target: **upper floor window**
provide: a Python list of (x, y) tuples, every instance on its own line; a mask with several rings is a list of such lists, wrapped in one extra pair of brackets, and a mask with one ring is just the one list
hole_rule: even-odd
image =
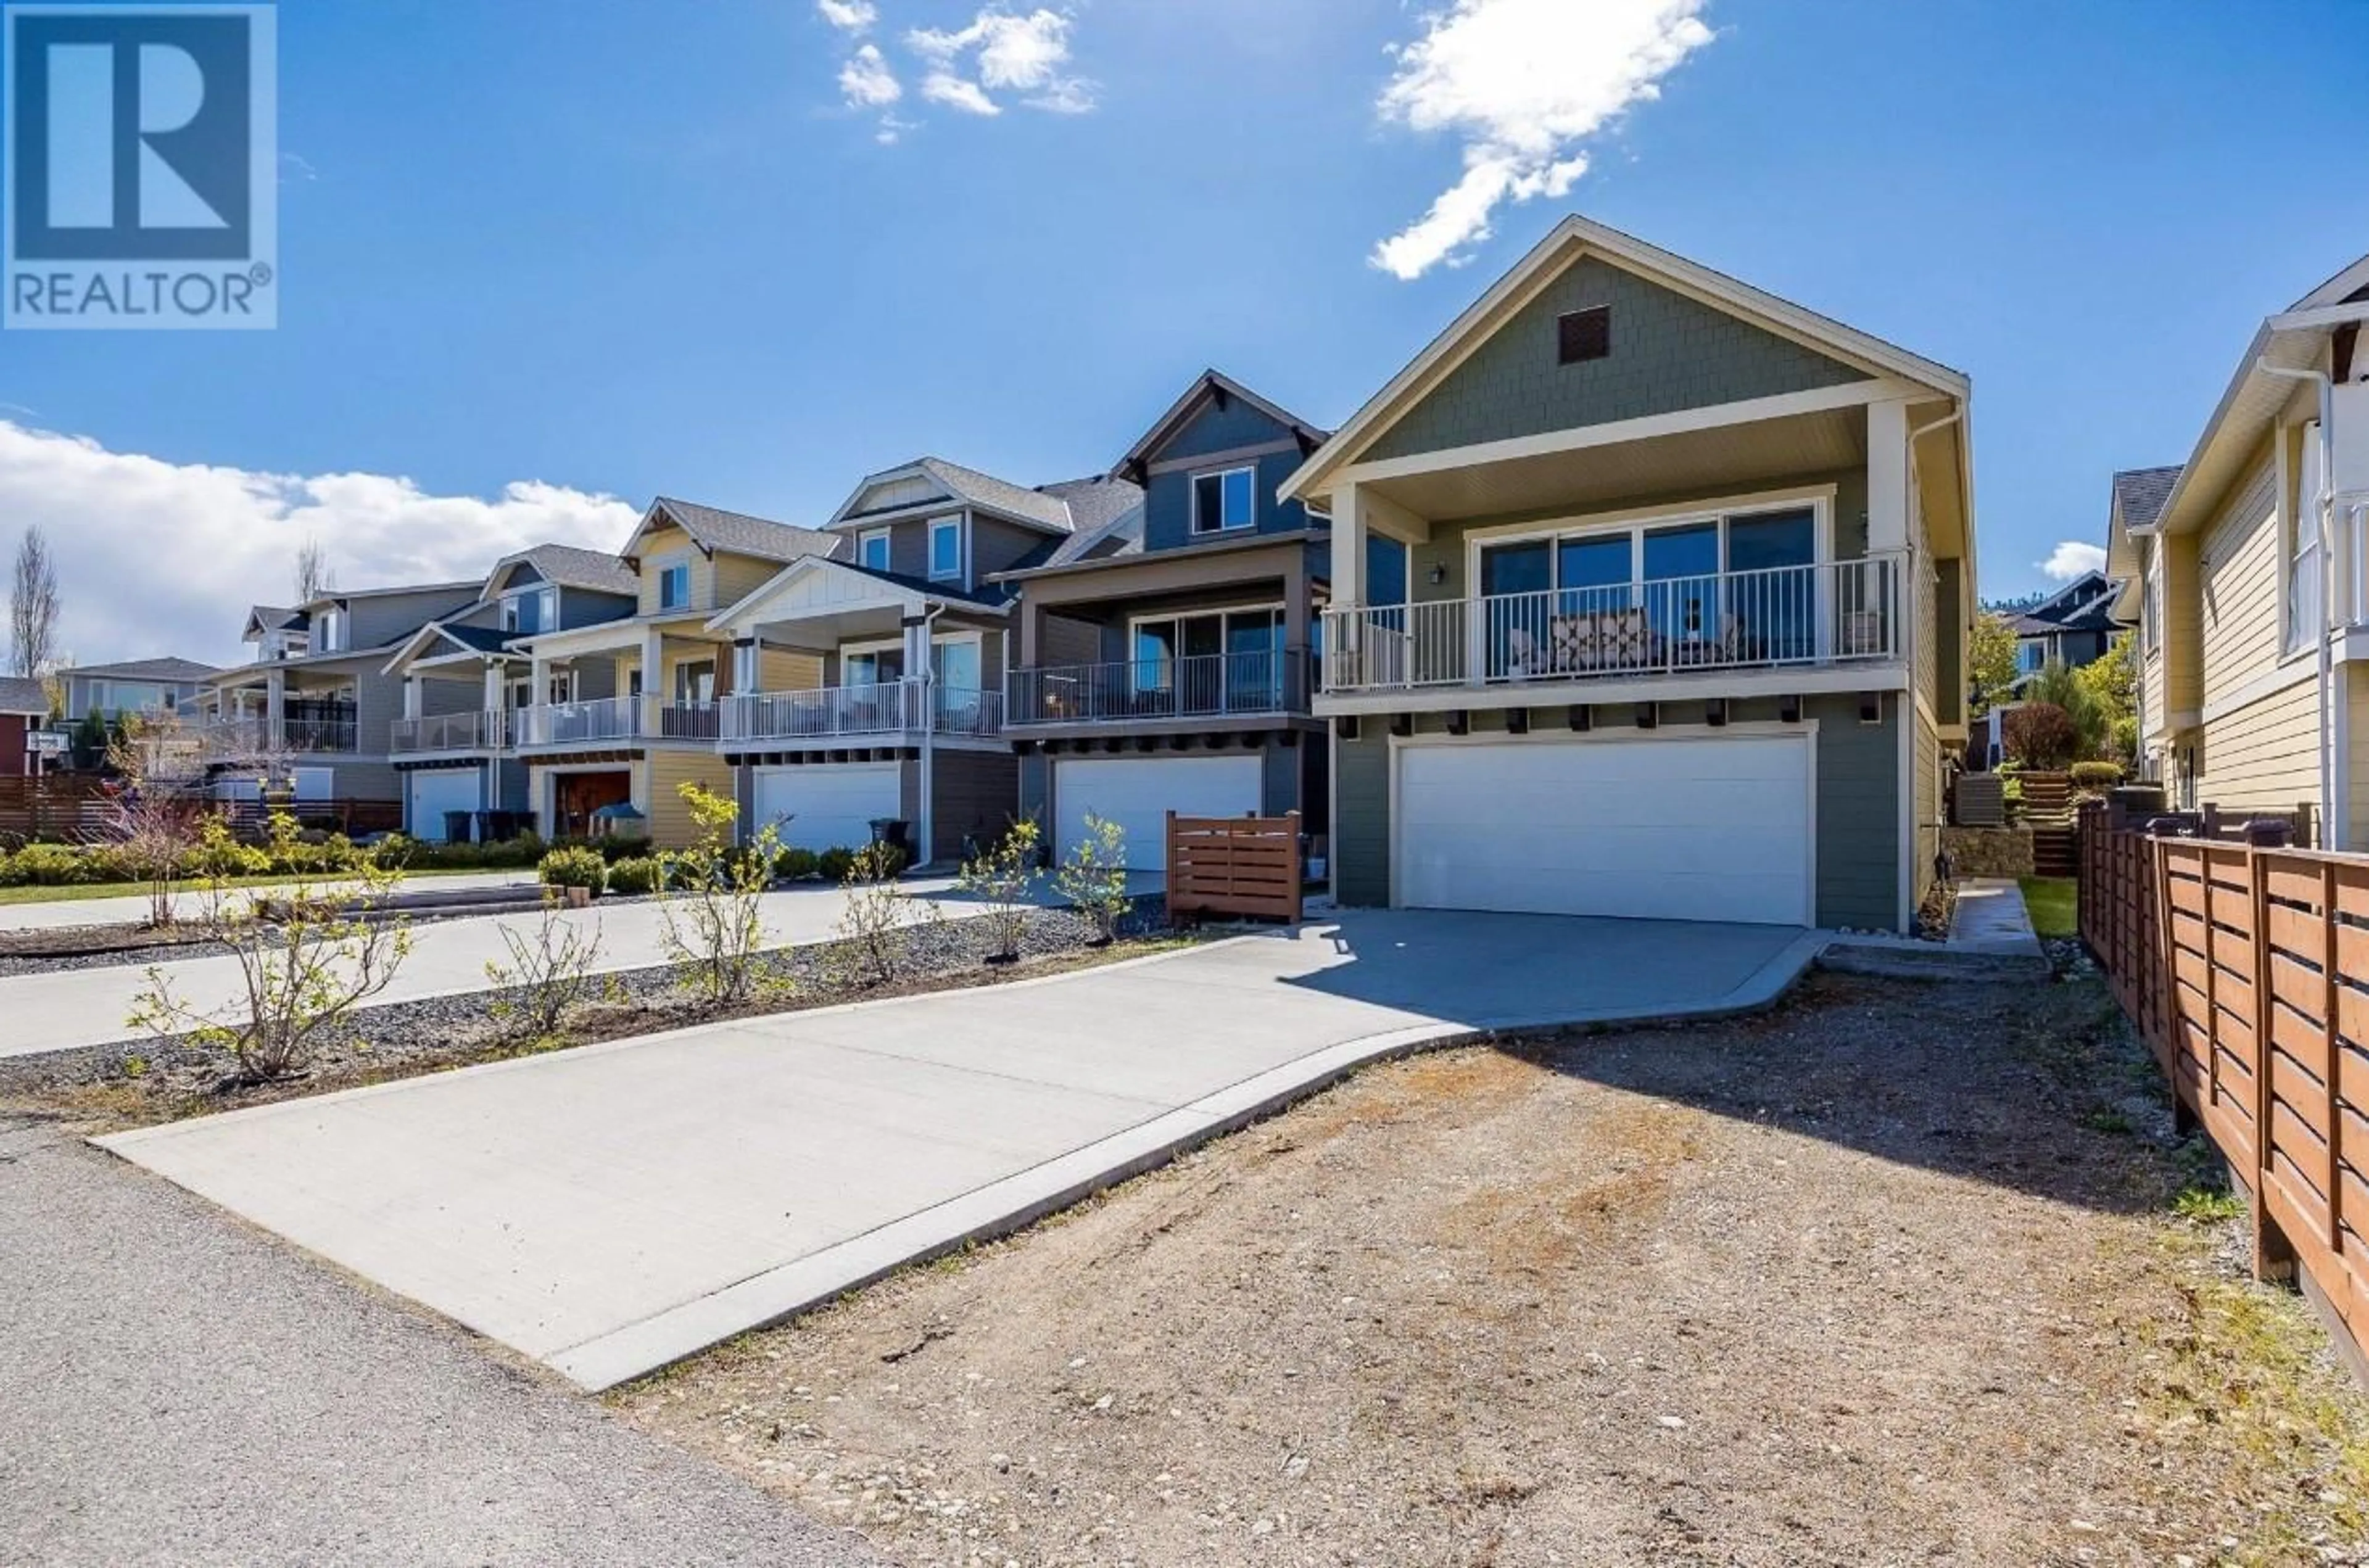
[(886, 528), (868, 531), (859, 537), (859, 564), (867, 568), (881, 571), (891, 570), (891, 532)]
[(684, 609), (689, 606), (691, 593), (689, 563), (682, 559), (662, 565), (658, 570), (658, 607), (662, 610)]
[(2285, 556), (2287, 620), (2284, 634), (2284, 650), (2290, 654), (2308, 648), (2316, 634), (2324, 634), (2326, 623), (2322, 609), (2324, 575), (2320, 547), (2318, 498), (2321, 486), (2321, 450), (2318, 420), (2303, 425), (2297, 488), (2294, 505), (2285, 509), (2289, 522)]
[(343, 613), (333, 610), (320, 612), (314, 619), (314, 626), (319, 649), (324, 652), (342, 651), (345, 647), (345, 630)]
[(2143, 583), (2142, 623), (2145, 649), (2151, 654), (2159, 651), (2162, 646), (2165, 601), (2160, 561), (2161, 541), (2151, 541), (2148, 546)]
[(960, 578), (963, 574), (963, 545), (962, 519), (956, 517), (934, 520), (930, 523), (929, 543), (929, 572), (933, 579)]
[(1244, 466), (1194, 475), (1193, 482), (1194, 501), (1191, 532), (1197, 535), (1252, 526), (1255, 521), (1255, 469)]
[(1557, 319), (1558, 363), (1564, 365), (1607, 358), (1610, 349), (1610, 306), (1601, 305), (1562, 315)]
[(530, 634), (557, 629), (557, 589), (547, 586), (509, 596), (502, 602), (502, 627), (507, 631)]

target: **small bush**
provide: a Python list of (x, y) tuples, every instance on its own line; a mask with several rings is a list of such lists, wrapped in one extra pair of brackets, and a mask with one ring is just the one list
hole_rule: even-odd
[(540, 881), (552, 886), (589, 888), (597, 894), (607, 885), (608, 864), (598, 852), (585, 847), (555, 849), (544, 856), (539, 864)]
[(608, 866), (608, 891), (622, 896), (637, 896), (654, 894), (659, 890), (662, 883), (662, 867), (656, 858), (644, 856), (619, 860)]
[(40, 842), (27, 844), (7, 858), (4, 871), (0, 869), (0, 879), (12, 886), (71, 886), (106, 879), (96, 873), (91, 857), (74, 846)]
[(817, 871), (825, 880), (836, 884), (843, 884), (855, 864), (855, 850), (844, 847), (834, 847), (822, 852), (817, 859)]
[(815, 876), (819, 872), (819, 858), (813, 850), (794, 846), (784, 848), (777, 857), (774, 871), (777, 878), (784, 881), (797, 881)]
[(2077, 789), (2092, 792), (2102, 793), (2120, 786), (2123, 781), (2124, 773), (2121, 764), (2110, 761), (2092, 761), (2076, 762), (2069, 771), (2071, 784)]
[(2030, 768), (2051, 772), (2065, 766), (2079, 754), (2081, 739), (2074, 720), (2065, 709), (2047, 703), (2029, 703), (2008, 713), (2002, 723), (2004, 747), (2008, 755)]

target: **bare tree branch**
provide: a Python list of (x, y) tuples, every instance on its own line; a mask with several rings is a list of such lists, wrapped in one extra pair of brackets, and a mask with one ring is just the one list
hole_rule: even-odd
[(14, 559), (9, 600), (10, 671), (21, 677), (38, 677), (49, 670), (58, 658), (57, 628), (61, 613), (61, 599), (54, 561), (40, 526), (33, 524), (25, 531)]
[(329, 568), (325, 546), (317, 535), (309, 535), (300, 547), (294, 566), (295, 604), (302, 606), (320, 597), (334, 587), (334, 575)]

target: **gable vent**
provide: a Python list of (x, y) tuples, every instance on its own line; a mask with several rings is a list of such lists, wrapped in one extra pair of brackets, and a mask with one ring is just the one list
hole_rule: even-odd
[(1559, 363), (1566, 365), (1608, 358), (1610, 348), (1609, 333), (1610, 318), (1609, 305), (1604, 305), (1562, 315), (1557, 319)]

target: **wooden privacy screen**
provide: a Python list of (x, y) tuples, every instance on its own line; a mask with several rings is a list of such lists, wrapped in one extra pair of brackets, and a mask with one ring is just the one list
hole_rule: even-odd
[(2181, 1104), (2196, 1116), (2254, 1197), (2257, 1269), (2278, 1273), (2290, 1259), (2309, 1276), (2360, 1345), (2369, 1335), (2369, 857), (2151, 837), (2109, 827), (2103, 810), (2091, 810), (2081, 831), (2081, 934), (2172, 1082)]
[(1185, 818), (1171, 812), (1166, 815), (1167, 907), (1172, 917), (1210, 915), (1278, 919), (1296, 923), (1300, 920), (1302, 868), (1298, 812), (1280, 818)]
[(68, 775), (37, 778), (0, 777), (0, 841), (17, 839), (74, 841), (104, 819), (105, 795), (97, 779), (86, 776)]

